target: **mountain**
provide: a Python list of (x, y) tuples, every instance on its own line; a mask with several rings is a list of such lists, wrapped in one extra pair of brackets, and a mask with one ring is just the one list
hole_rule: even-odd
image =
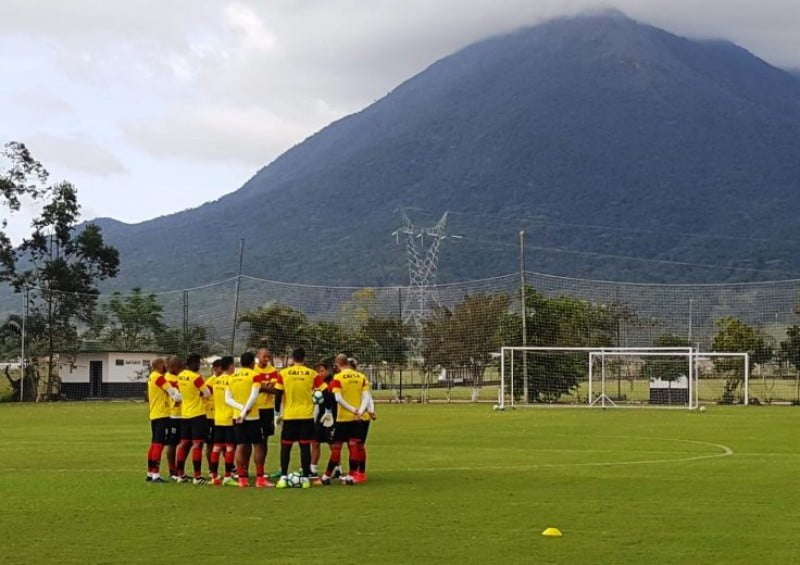
[[(800, 225), (796, 219), (800, 196), (800, 80), (729, 42), (689, 40), (612, 12), (559, 19), (476, 43), (438, 61), (362, 111), (335, 122), (280, 156), (235, 192), (197, 208), (130, 226), (108, 219), (96, 220), (121, 252), (122, 268), (116, 287), (179, 288), (235, 275), (238, 237), (246, 237), (245, 274), (267, 278), (321, 284), (402, 284), (407, 280), (405, 250), (389, 236), (401, 221), (396, 209), (409, 206), (413, 220), (429, 225), (449, 209), (449, 232), (464, 238), (441, 243), (440, 282), (485, 277), (515, 271), (518, 265), (517, 234), (521, 227), (528, 231), (528, 268), (562, 275), (651, 282), (750, 280), (784, 278), (800, 271)], [(705, 268), (699, 263), (731, 268)]]

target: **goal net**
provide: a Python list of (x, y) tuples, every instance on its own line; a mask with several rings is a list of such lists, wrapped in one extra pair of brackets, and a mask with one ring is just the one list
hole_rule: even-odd
[(694, 408), (703, 403), (749, 404), (749, 357), (748, 353), (700, 352), (690, 347), (597, 348), (571, 347), (503, 347), (500, 356), (500, 385), (498, 396), (498, 408), (532, 405), (583, 405), (608, 407), (625, 406), (644, 406), (664, 408)]

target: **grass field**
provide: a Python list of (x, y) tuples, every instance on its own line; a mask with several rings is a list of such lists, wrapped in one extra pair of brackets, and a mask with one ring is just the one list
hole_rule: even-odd
[[(144, 483), (144, 462), (149, 436), (144, 405), (129, 403), (64, 403), (34, 406), (0, 405), (0, 525), (3, 563), (236, 563), (278, 563), (285, 565), (329, 561), (370, 564), (473, 563), (603, 563), (797, 563), (797, 541), (800, 537), (800, 409), (788, 407), (710, 407), (707, 412), (640, 410), (535, 409), (498, 413), (483, 405), (381, 405), (368, 442), (370, 483), (353, 487), (335, 486), (281, 491)], [(561, 528), (565, 537), (552, 540), (539, 535), (547, 525)]]

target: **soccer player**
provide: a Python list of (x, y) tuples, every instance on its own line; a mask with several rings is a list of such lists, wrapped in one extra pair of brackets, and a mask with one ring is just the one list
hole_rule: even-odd
[(203, 399), (204, 403), (206, 422), (208, 433), (206, 440), (206, 459), (210, 470), (211, 468), (211, 455), (213, 450), (214, 436), (215, 406), (213, 392), (213, 385), (217, 378), (222, 374), (221, 363), (221, 359), (217, 358), (212, 363), (212, 375), (204, 382), (212, 393)]
[(151, 442), (147, 457), (148, 463), (147, 481), (158, 483), (166, 482), (160, 475), (160, 464), (164, 447), (168, 442), (168, 436), (171, 425), (170, 418), (171, 402), (180, 403), (181, 399), (180, 392), (165, 379), (166, 364), (164, 359), (158, 358), (151, 362), (151, 372), (148, 379), (148, 391), (149, 415), (151, 423)]
[[(211, 476), (212, 485), (219, 485), (232, 486), (237, 484), (232, 477), (232, 472), (234, 467), (235, 439), (233, 420), (234, 414), (230, 407), (225, 400), (231, 377), (236, 369), (233, 357), (227, 356), (220, 359), (220, 366), (221, 374), (213, 380), (212, 387), (214, 405), (214, 437), (209, 468)], [(224, 452), (225, 471), (223, 480), (219, 478), (218, 471), (220, 455)]]
[[(264, 440), (258, 412), (254, 407), (265, 378), (254, 370), (255, 358), (253, 352), (246, 352), (241, 355), (240, 362), (241, 367), (229, 378), (228, 388), (226, 392), (226, 403), (235, 410), (234, 417), (234, 429), (236, 445), (235, 458), (240, 487), (249, 487), (249, 461), (252, 453), (254, 459), (263, 461)], [(264, 466), (256, 465), (256, 487), (260, 488), (273, 486), (264, 475)]]
[(311, 445), (311, 461), (310, 470), (311, 472), (310, 479), (318, 479), (318, 465), (321, 454), (321, 444), (325, 443), (330, 444), (333, 437), (335, 417), (335, 413), (337, 404), (333, 395), (329, 390), (330, 384), (333, 379), (333, 372), (328, 361), (320, 361), (315, 367), (318, 373), (318, 377), (326, 384), (326, 388), (323, 392), (323, 404), (315, 407), (315, 438)]
[(329, 484), (334, 468), (340, 464), (342, 444), (347, 443), (349, 459), (349, 475), (341, 477), (341, 481), (346, 484), (364, 482), (367, 476), (361, 474), (361, 462), (366, 460), (366, 453), (363, 446), (364, 430), (363, 421), (371, 396), (369, 392), (369, 384), (364, 375), (353, 369), (347, 356), (339, 353), (334, 361), (338, 371), (331, 384), (331, 389), (339, 406), (333, 442), (331, 446), (331, 456), (325, 473), (321, 478), (321, 484)]
[[(170, 403), (170, 425), (166, 452), (170, 475), (171, 479), (176, 481), (180, 479), (177, 468), (176, 458), (177, 447), (180, 442), (181, 436), (181, 402), (177, 402), (173, 399)], [(179, 391), (178, 380), (178, 375), (184, 368), (182, 359), (176, 357), (171, 357), (168, 361), (168, 372), (164, 375), (171, 387)]]
[(177, 465), (179, 476), (179, 482), (190, 482), (185, 473), (185, 464), (187, 456), (191, 453), (194, 472), (192, 482), (196, 485), (206, 484), (206, 480), (201, 475), (203, 445), (206, 440), (208, 432), (203, 399), (211, 394), (199, 372), (201, 361), (201, 355), (193, 354), (187, 358), (186, 368), (178, 374), (178, 385), (182, 397), (181, 408), (181, 441), (177, 449)]
[(254, 462), (257, 468), (264, 468), (268, 452), (268, 439), (275, 434), (275, 419), (274, 382), (277, 377), (277, 370), (272, 364), (272, 357), (269, 349), (263, 348), (256, 352), (256, 364), (254, 369), (262, 380), (261, 387), (254, 409), (257, 410), (264, 440), (263, 453), (261, 449), (254, 451)]
[(281, 477), (276, 486), (281, 489), (286, 487), (292, 447), (295, 442), (299, 443), (303, 477), (309, 477), (310, 473), (311, 454), (310, 447), (314, 439), (314, 408), (312, 396), (314, 390), (325, 390), (326, 386), (315, 370), (305, 366), (305, 351), (301, 346), (292, 351), (290, 366), (279, 371), (275, 385), (276, 397), (275, 401), (276, 421), (282, 422), (280, 463), (281, 467)]
[[(358, 473), (358, 482), (366, 482), (366, 443), (370, 425), (370, 422), (377, 419), (377, 415), (375, 411), (374, 399), (371, 392), (371, 387), (367, 378), (363, 373), (358, 373), (363, 376), (367, 386), (365, 391), (369, 398), (366, 406), (365, 411), (362, 415), (361, 442), (361, 449)], [(358, 371), (357, 360), (351, 357), (347, 359), (349, 367), (354, 371)]]

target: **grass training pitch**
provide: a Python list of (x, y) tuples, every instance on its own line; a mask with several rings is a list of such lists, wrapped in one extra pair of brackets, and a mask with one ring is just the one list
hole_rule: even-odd
[[(706, 412), (634, 410), (540, 409), (494, 412), (489, 405), (380, 405), (367, 445), (369, 482), (365, 485), (316, 487), (309, 490), (243, 489), (171, 484), (153, 485), (144, 481), (149, 429), (144, 403), (62, 403), (33, 406), (0, 404), (0, 528), (3, 533), (3, 563), (278, 563), (285, 565), (342, 560), (366, 565), (440, 563), (592, 563), (796, 563), (800, 524), (800, 411), (790, 407), (712, 407)], [(561, 529), (563, 538), (546, 538), (539, 535), (548, 525)], [(276, 441), (271, 442), (268, 469), (277, 467)], [(292, 467), (300, 465), (296, 448)]]

